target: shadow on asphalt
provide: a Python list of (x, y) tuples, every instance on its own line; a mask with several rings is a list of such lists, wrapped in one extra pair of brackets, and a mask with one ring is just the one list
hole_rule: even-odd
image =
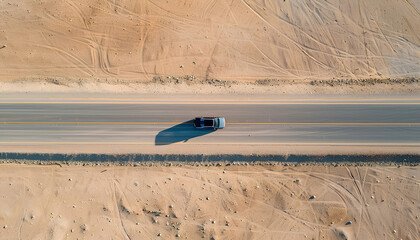
[(155, 140), (155, 145), (168, 145), (179, 142), (186, 142), (191, 139), (194, 138), (206, 135), (216, 131), (217, 130), (209, 129), (195, 129), (193, 124), (193, 120), (189, 120), (189, 121), (184, 122), (167, 129), (163, 130), (156, 135)]

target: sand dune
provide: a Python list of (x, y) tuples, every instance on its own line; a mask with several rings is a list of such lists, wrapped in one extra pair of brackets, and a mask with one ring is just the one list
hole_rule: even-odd
[(420, 76), (420, 4), (418, 0), (396, 1), (370, 0), (366, 1), (342, 0), (269, 1), (259, 0), (186, 0), (182, 1), (146, 0), (103, 1), (93, 0), (68, 0), (12, 1), (2, 0), (0, 4), (0, 47), (6, 45), (0, 52), (0, 80), (45, 77), (58, 77), (91, 79), (100, 78), (149, 80), (156, 75), (171, 75), (175, 76), (192, 75), (202, 78), (213, 78), (225, 80), (241, 80), (271, 78), (296, 80), (301, 79), (357, 78), (384, 77)]
[(126, 167), (36, 166), (4, 164), (0, 167), (0, 239), (52, 239), (175, 239), (177, 234), (183, 239), (239, 239), (419, 239), (419, 167), (344, 167), (308, 166), (294, 167), (272, 166), (182, 167)]

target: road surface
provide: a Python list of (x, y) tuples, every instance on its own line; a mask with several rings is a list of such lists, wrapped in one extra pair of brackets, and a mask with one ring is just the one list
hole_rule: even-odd
[[(420, 100), (383, 99), (379, 100), (331, 100), (309, 99), (304, 100), (288, 99), (272, 100), (226, 99), (211, 99), (207, 100), (187, 99), (173, 101), (168, 99), (66, 98), (0, 98), (0, 151), (98, 152), (191, 153), (277, 153), (281, 149), (295, 147), (316, 149), (318, 147), (329, 149), (339, 146), (356, 148), (361, 147), (392, 149), (409, 149), (416, 152), (420, 147)], [(190, 120), (198, 116), (221, 116), (226, 118), (227, 123), (226, 128), (215, 131), (194, 129)]]

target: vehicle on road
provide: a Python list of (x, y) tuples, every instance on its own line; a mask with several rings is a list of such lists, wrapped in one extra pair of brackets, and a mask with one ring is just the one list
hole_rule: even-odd
[(221, 117), (196, 117), (194, 121), (194, 127), (199, 129), (206, 128), (213, 128), (214, 130), (219, 129), (223, 129), (225, 126), (225, 118)]

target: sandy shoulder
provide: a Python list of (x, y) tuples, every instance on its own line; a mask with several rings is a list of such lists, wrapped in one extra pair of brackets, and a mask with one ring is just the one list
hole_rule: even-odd
[(163, 167), (67, 166), (46, 166), (2, 164), (0, 168), (0, 239), (19, 239), (23, 237), (38, 239), (157, 239), (174, 239), (178, 233), (181, 239), (292, 239), (419, 239), (419, 168), (406, 166), (396, 167), (378, 166), (374, 167), (278, 166), (244, 166), (204, 167), (182, 166)]

